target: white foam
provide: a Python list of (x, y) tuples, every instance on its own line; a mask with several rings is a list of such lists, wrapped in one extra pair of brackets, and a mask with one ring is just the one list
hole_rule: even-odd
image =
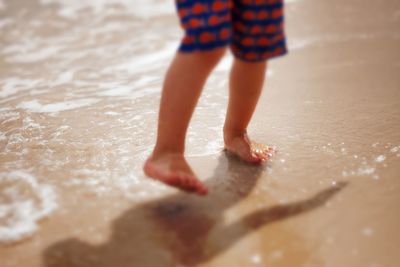
[(2, 203), (0, 203), (0, 243), (7, 243), (21, 240), (32, 235), (38, 229), (37, 222), (41, 219), (47, 216), (53, 212), (57, 206), (57, 198), (53, 188), (49, 185), (39, 183), (36, 177), (29, 173), (21, 170), (7, 173), (6, 172), (0, 173), (0, 181), (2, 185), (0, 192), (2, 196)]
[(396, 153), (400, 151), (400, 146), (396, 146), (390, 149), (391, 154), (392, 153)]
[(141, 98), (145, 96), (157, 93), (158, 93), (162, 90), (159, 88), (146, 88), (148, 89), (138, 90), (137, 90), (131, 93), (129, 96), (134, 99)]
[(17, 105), (17, 108), (21, 108), (32, 112), (45, 113), (57, 112), (74, 109), (89, 106), (100, 101), (99, 99), (89, 98), (85, 98), (87, 99), (81, 99), (73, 100), (62, 102), (47, 104), (40, 104), (37, 99), (32, 100), (23, 102)]
[(40, 0), (41, 4), (45, 5), (52, 4), (58, 4), (60, 8), (57, 15), (70, 19), (75, 19), (80, 11), (84, 9), (90, 9), (93, 13), (98, 14), (104, 11), (107, 7), (111, 5), (116, 4), (124, 6), (124, 9), (138, 17), (146, 19), (164, 15), (171, 14), (175, 12), (175, 6), (173, 1), (145, 0), (147, 1), (135, 0), (101, 0), (91, 1), (71, 0), (67, 1), (61, 0)]
[(45, 60), (57, 54), (61, 49), (61, 47), (53, 46), (44, 46), (29, 52), (24, 52), (16, 53), (13, 57), (9, 57), (5, 60), (8, 62), (17, 63), (34, 63), (40, 61)]
[(11, 78), (4, 79), (2, 82), (2, 86), (0, 92), (0, 97), (4, 98), (18, 93), (18, 92), (30, 89), (38, 85), (41, 81), (42, 80), (22, 79), (21, 79), (17, 77), (9, 77)]
[[(205, 146), (201, 147), (195, 147), (191, 148), (195, 151), (188, 151), (187, 154), (190, 157), (200, 157), (214, 155), (218, 154), (221, 150), (223, 146), (223, 142), (222, 138), (216, 138), (216, 139), (209, 141)], [(194, 142), (195, 144), (195, 140), (190, 140), (190, 136), (188, 139), (189, 143), (191, 143), (190, 141)]]
[(386, 158), (386, 156), (382, 155), (380, 155), (376, 157), (375, 160), (377, 162), (383, 162)]
[[(134, 81), (134, 86), (137, 87), (144, 87), (150, 85), (148, 84), (159, 80), (160, 78), (159, 76), (143, 75), (138, 79)], [(169, 51), (168, 53), (170, 53)]]
[(291, 4), (299, 2), (299, 0), (285, 0), (284, 3), (287, 4)]
[(4, 132), (0, 132), (0, 141), (7, 140), (7, 138)]
[(7, 111), (5, 112), (1, 112), (0, 114), (0, 118), (4, 120), (0, 123), (4, 124), (13, 121), (18, 120), (20, 118), (20, 114), (19, 112), (11, 111)]
[(343, 177), (356, 176), (369, 176), (375, 173), (376, 169), (376, 168), (371, 166), (365, 165), (367, 166), (362, 166), (357, 169), (358, 170), (346, 171), (342, 171), (342, 175)]
[(23, 118), (23, 129), (33, 128), (36, 129), (41, 128), (45, 128), (45, 126), (42, 126), (34, 121), (31, 117), (28, 116), (28, 117)]
[(107, 115), (114, 116), (120, 115), (120, 113), (112, 111), (108, 111), (103, 114)]
[(140, 55), (138, 55), (130, 59), (126, 62), (119, 65), (110, 67), (105, 69), (106, 73), (108, 71), (112, 73), (123, 71), (129, 74), (143, 73), (147, 73), (149, 70), (153, 70), (158, 67), (165, 68), (165, 62), (169, 62), (172, 58), (174, 54), (178, 47), (178, 41), (173, 42), (168, 42), (164, 47), (160, 49), (156, 52), (150, 52)]
[(53, 84), (52, 82), (52, 86), (54, 86), (68, 83), (72, 81), (74, 76), (74, 72), (70, 70), (68, 71), (66, 71), (60, 74), (57, 79)]
[(131, 6), (135, 6), (135, 9), (133, 9), (134, 14), (139, 17), (146, 18), (150, 18), (164, 15), (173, 14), (175, 13), (175, 6), (173, 2), (171, 1), (162, 1), (162, 2), (154, 0), (146, 0), (148, 1), (137, 0), (129, 1), (129, 0), (125, 2), (130, 2)]
[(112, 88), (108, 90), (101, 92), (97, 93), (97, 95), (102, 96), (123, 96), (130, 95), (134, 89), (130, 86), (119, 85), (118, 87)]

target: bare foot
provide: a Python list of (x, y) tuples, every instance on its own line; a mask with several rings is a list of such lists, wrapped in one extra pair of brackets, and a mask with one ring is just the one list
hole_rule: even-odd
[(245, 133), (239, 135), (229, 136), (229, 134), (225, 134), (225, 146), (224, 150), (238, 157), (245, 162), (257, 164), (261, 163), (269, 159), (276, 151), (273, 147), (258, 143), (255, 142), (249, 139), (248, 135)]
[(143, 169), (146, 175), (152, 178), (160, 181), (164, 183), (178, 188), (183, 190), (187, 192), (194, 192), (200, 195), (206, 195), (208, 192), (208, 190), (203, 183), (199, 181), (188, 164), (183, 155), (179, 154), (169, 154), (171, 153), (155, 157), (153, 155), (148, 158), (144, 164)]

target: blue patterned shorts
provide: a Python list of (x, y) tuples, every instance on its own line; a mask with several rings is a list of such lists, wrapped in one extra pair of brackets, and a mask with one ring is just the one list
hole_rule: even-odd
[(180, 18), (181, 25), (185, 33), (179, 47), (179, 51), (184, 52), (204, 51), (219, 47), (229, 45), (234, 56), (243, 60), (253, 62), (265, 60), (282, 55), (287, 53), (285, 33), (284, 32), (284, 7), (283, 0), (175, 0), (178, 14)]

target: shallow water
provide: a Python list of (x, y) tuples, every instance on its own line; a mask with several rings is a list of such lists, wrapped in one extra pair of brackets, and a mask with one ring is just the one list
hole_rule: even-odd
[(181, 33), (172, 1), (103, 0), (89, 1), (33, 0), (0, 1), (0, 266), (117, 266), (397, 266), (399, 261), (400, 187), (400, 53), (400, 6), (397, 1), (375, 1), (367, 5), (361, 0), (321, 2), (309, 0), (287, 1), (285, 5), (289, 55), (270, 62), (266, 86), (249, 130), (250, 136), (259, 141), (277, 146), (278, 154), (265, 166), (258, 168), (244, 165), (222, 153), (222, 128), (227, 100), (228, 72), (233, 57), (227, 55), (213, 73), (207, 83), (190, 125), (187, 140), (187, 157), (193, 168), (212, 190), (206, 199), (188, 195), (147, 179), (140, 168), (154, 145), (159, 97), (163, 76), (176, 49)]

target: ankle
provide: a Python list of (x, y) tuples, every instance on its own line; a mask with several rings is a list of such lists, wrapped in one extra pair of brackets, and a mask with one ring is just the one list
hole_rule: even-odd
[(161, 147), (155, 147), (150, 157), (153, 159), (156, 159), (164, 156), (171, 155), (184, 156), (184, 149), (173, 148), (167, 147), (159, 148)]
[(243, 137), (247, 135), (247, 129), (243, 129), (227, 128), (224, 127), (223, 131), (224, 137), (224, 141), (227, 142), (228, 142), (233, 139), (239, 137)]

